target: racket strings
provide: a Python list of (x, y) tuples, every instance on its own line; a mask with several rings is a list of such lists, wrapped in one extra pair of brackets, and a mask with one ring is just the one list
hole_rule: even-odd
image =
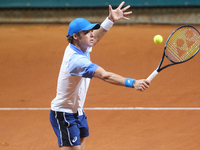
[(173, 62), (182, 62), (187, 60), (194, 56), (198, 51), (199, 49), (200, 38), (199, 33), (197, 30), (191, 27), (183, 27), (174, 32), (174, 33), (168, 40), (168, 42), (166, 48), (166, 54), (168, 58), (169, 59)]

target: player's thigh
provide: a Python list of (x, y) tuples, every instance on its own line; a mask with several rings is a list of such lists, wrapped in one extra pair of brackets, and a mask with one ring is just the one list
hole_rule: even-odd
[(82, 138), (80, 139), (81, 143), (81, 150), (84, 150), (85, 148), (85, 139), (87, 138)]

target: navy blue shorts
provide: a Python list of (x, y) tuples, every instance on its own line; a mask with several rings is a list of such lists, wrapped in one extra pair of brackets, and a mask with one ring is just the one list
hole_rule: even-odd
[(59, 147), (64, 146), (72, 146), (81, 145), (80, 139), (85, 137), (89, 136), (89, 130), (87, 120), (87, 116), (86, 118), (84, 111), (83, 114), (84, 115), (78, 116), (78, 113), (74, 114), (62, 112), (58, 112), (50, 110), (50, 121), (58, 140)]

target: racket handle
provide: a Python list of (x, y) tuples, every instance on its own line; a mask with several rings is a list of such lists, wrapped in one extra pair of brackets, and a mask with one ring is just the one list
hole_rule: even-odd
[(157, 69), (156, 71), (155, 69), (150, 76), (145, 80), (148, 80), (150, 82), (158, 73)]

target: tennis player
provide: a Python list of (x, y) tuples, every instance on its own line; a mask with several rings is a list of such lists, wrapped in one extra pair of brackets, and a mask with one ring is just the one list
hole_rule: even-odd
[(125, 15), (131, 14), (131, 11), (125, 12), (130, 6), (127, 6), (122, 9), (124, 2), (122, 2), (117, 8), (113, 10), (109, 4), (109, 16), (103, 21), (101, 25), (97, 23), (93, 24), (83, 18), (78, 18), (72, 21), (69, 25), (68, 34), (67, 38), (69, 43), (65, 51), (59, 74), (57, 86), (57, 94), (51, 103), (50, 121), (54, 130), (55, 134), (57, 135), (59, 147), (61, 147), (61, 150), (84, 150), (85, 144), (85, 138), (89, 136), (88, 126), (87, 119), (83, 110), (85, 100), (90, 81), (93, 77), (101, 79), (107, 82), (112, 84), (134, 88), (137, 90), (143, 91), (149, 87), (149, 83), (146, 79), (137, 80), (123, 77), (114, 73), (108, 72), (101, 67), (94, 63), (90, 61), (90, 57), (89, 53), (91, 52), (92, 48), (103, 36), (113, 25), (115, 22), (121, 19), (130, 20)]

